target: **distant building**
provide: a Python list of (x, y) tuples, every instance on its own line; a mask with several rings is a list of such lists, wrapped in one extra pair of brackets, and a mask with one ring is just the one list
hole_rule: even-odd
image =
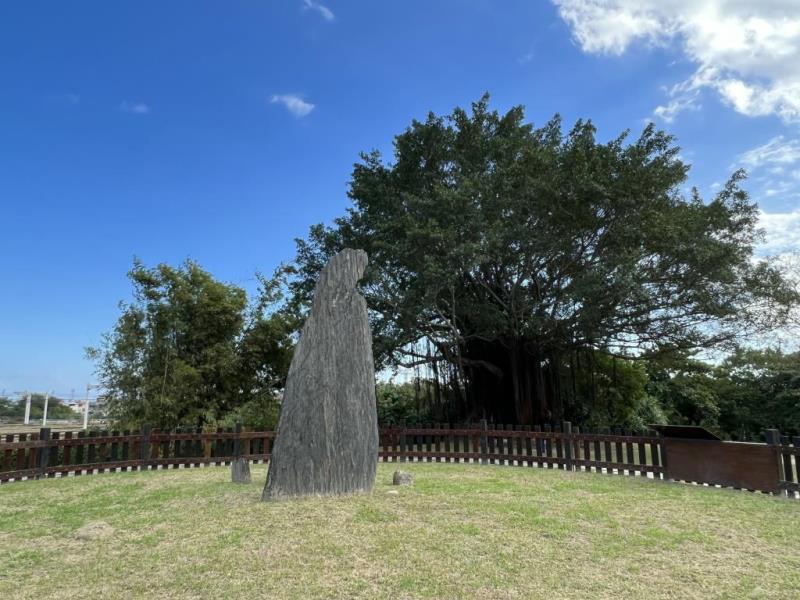
[(107, 414), (108, 404), (108, 395), (104, 394), (100, 394), (96, 399), (93, 405), (90, 406), (91, 415), (93, 419), (105, 419)]

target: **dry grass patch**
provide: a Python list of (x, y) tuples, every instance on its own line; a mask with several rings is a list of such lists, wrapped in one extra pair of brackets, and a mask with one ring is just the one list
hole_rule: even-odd
[(262, 465), (253, 467), (253, 485), (231, 485), (227, 468), (111, 474), (3, 485), (0, 495), (0, 597), (19, 598), (127, 597), (416, 598), (729, 598), (752, 597), (793, 598), (800, 596), (800, 552), (794, 535), (800, 525), (800, 503), (766, 496), (619, 477), (522, 468), (416, 464), (405, 467), (414, 474), (415, 484), (388, 495), (393, 465), (381, 465), (374, 494), (339, 498), (317, 498), (266, 504), (258, 501), (267, 469)]

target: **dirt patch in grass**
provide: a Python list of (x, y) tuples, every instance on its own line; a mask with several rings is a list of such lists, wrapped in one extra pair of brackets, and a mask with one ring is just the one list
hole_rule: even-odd
[(74, 535), (75, 539), (83, 541), (88, 541), (106, 538), (114, 534), (114, 529), (106, 523), (102, 521), (97, 521), (88, 523), (76, 530)]

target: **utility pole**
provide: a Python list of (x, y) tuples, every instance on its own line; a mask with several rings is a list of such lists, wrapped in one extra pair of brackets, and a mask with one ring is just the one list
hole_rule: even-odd
[(89, 396), (91, 388), (91, 384), (87, 384), (86, 391), (86, 398), (84, 408), (83, 429), (86, 430), (88, 429), (89, 405)]
[(42, 423), (42, 427), (46, 427), (47, 421), (47, 416), (49, 396), (50, 396), (51, 392), (45, 392), (43, 411)]
[(83, 430), (88, 429), (89, 405), (90, 395), (90, 390), (95, 389), (101, 389), (103, 385), (99, 384), (87, 384), (86, 389), (86, 397), (84, 409)]
[(26, 391), (26, 406), (24, 418), (24, 425), (28, 425), (30, 420), (31, 398), (31, 394)]

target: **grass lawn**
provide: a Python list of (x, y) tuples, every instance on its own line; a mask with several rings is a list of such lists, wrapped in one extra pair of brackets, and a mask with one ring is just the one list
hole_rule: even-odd
[(406, 465), (415, 478), (413, 487), (400, 489), (398, 495), (387, 494), (394, 465), (380, 464), (374, 494), (340, 498), (317, 498), (268, 504), (258, 501), (266, 474), (265, 465), (253, 466), (254, 484), (242, 487), (229, 483), (228, 467), (100, 475), (0, 485), (0, 598), (84, 597), (281, 598), (682, 598), (800, 598), (800, 502), (746, 493), (642, 480), (637, 478), (507, 467), (435, 464)]

